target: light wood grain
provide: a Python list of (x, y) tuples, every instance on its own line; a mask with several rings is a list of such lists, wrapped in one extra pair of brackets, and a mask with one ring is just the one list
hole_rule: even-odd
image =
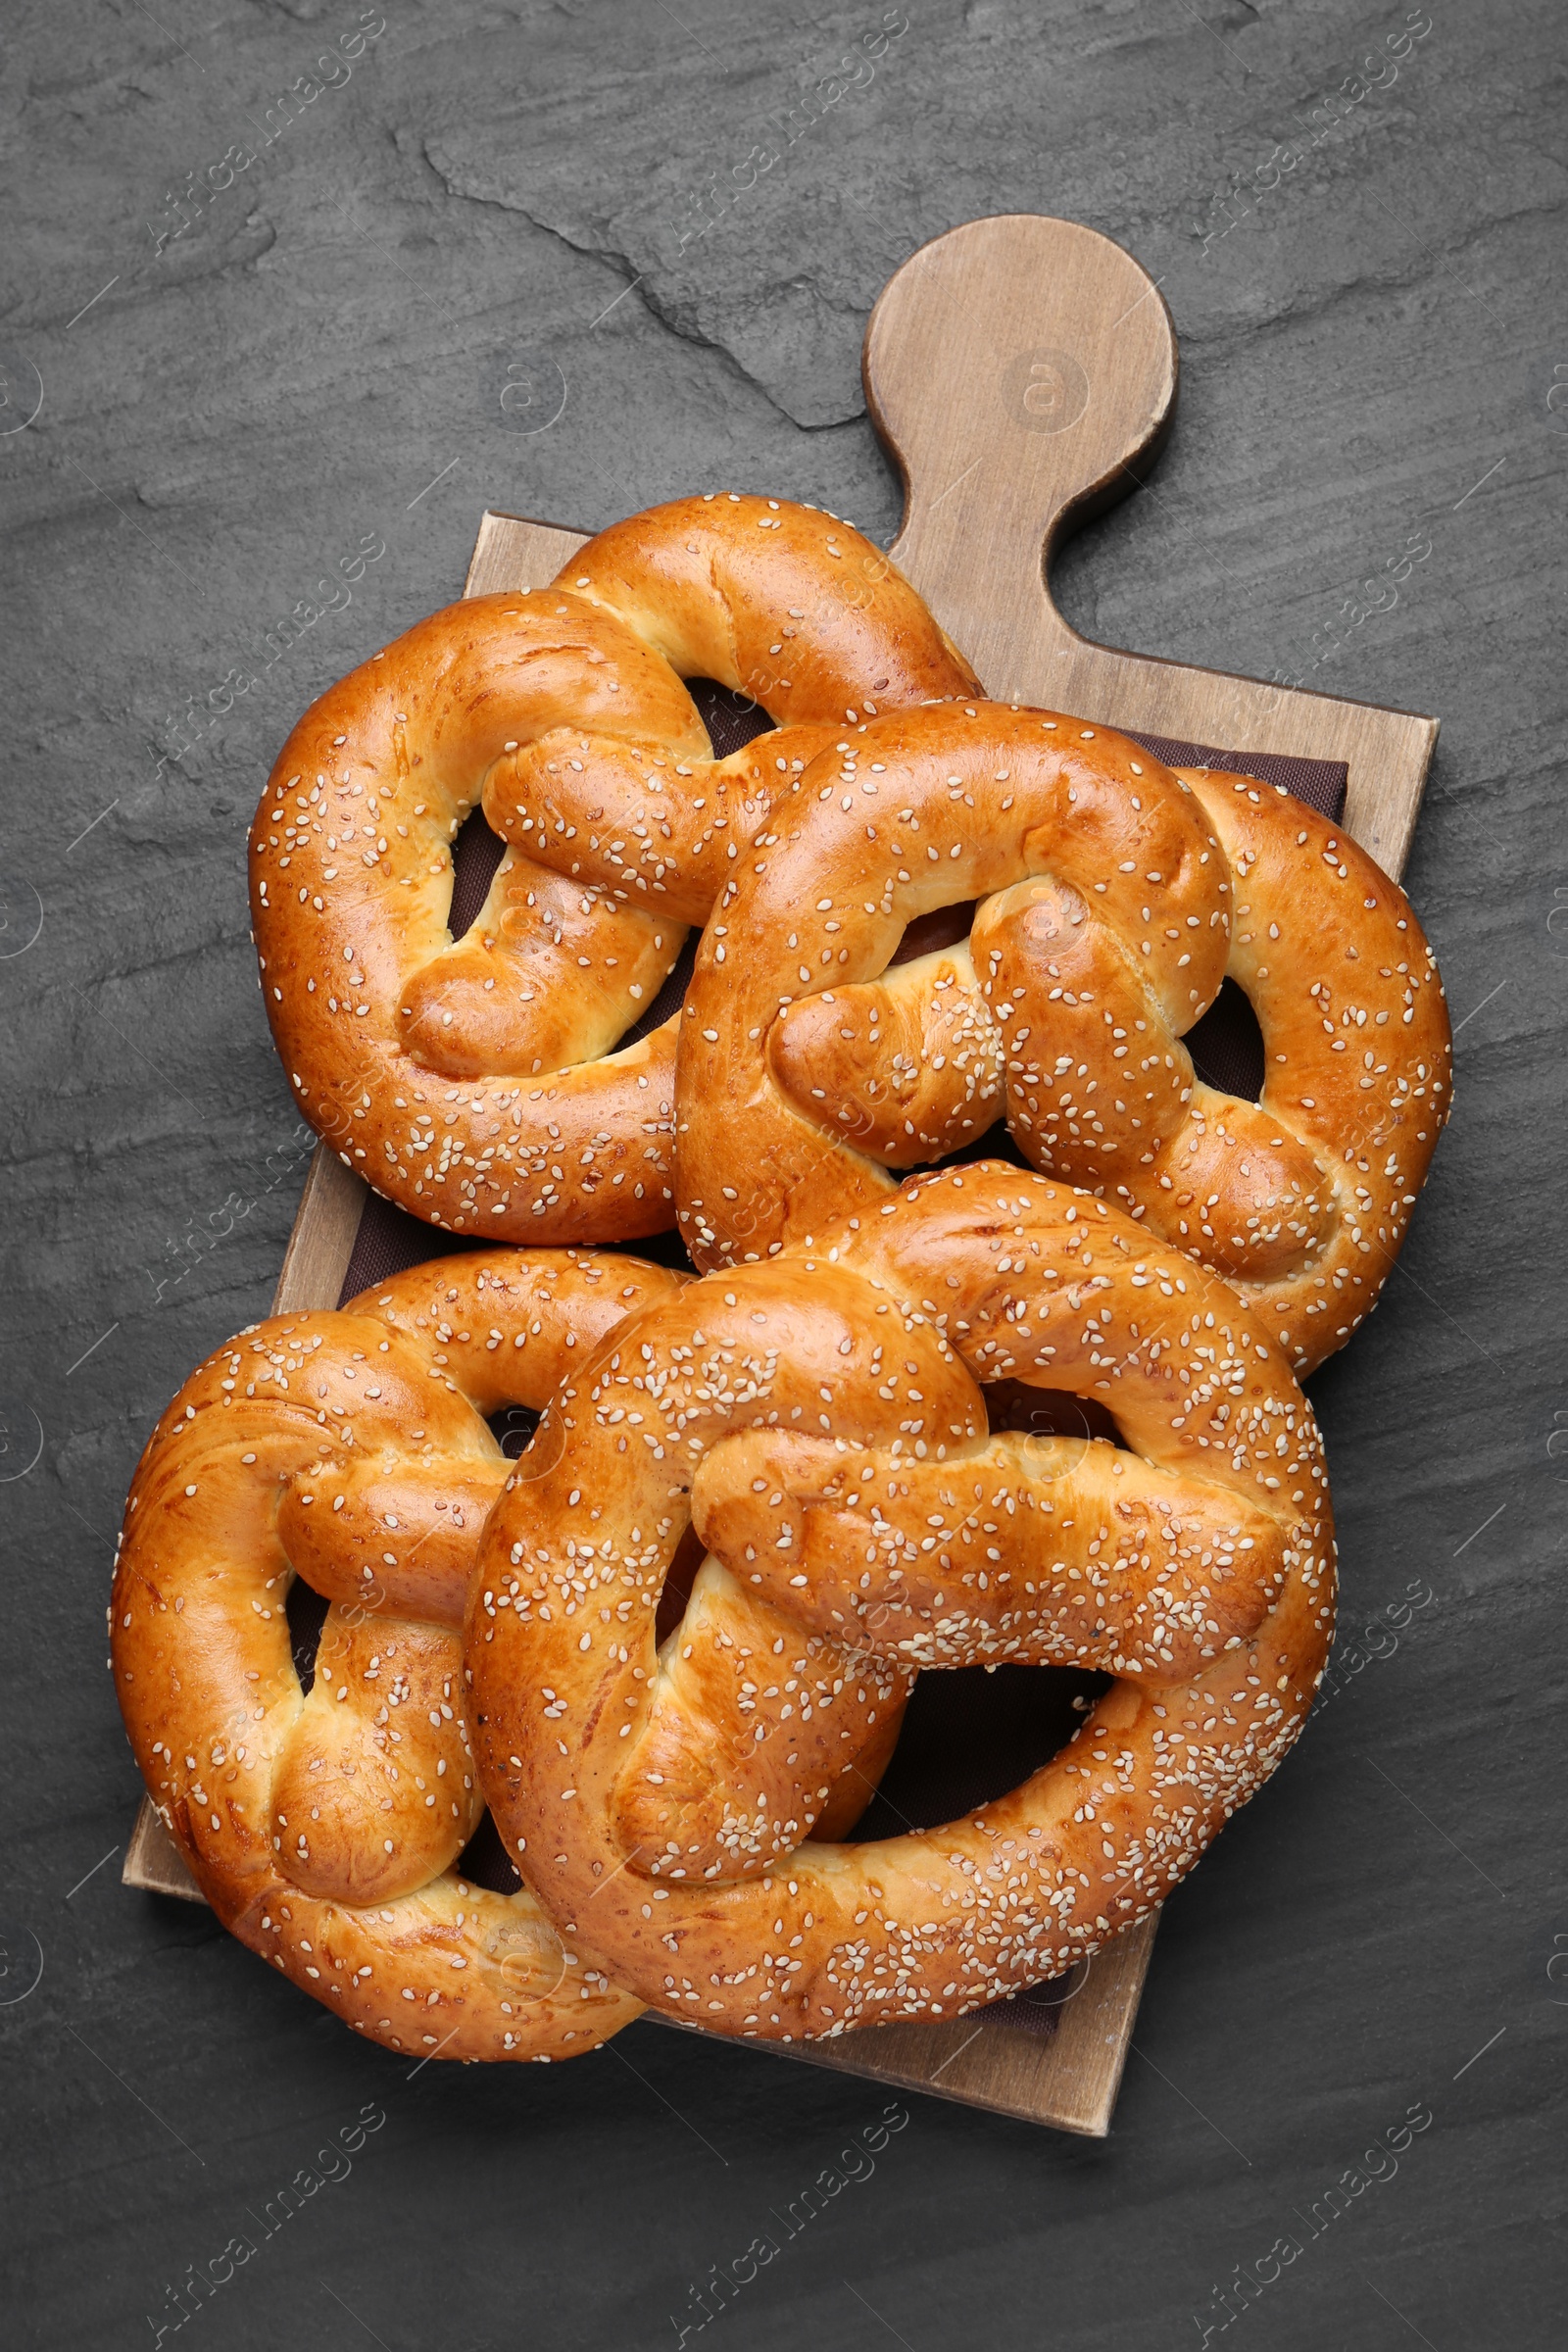
[[(1224, 748), (1348, 762), (1347, 829), (1395, 876), (1404, 862), (1438, 728), (1436, 720), (1100, 647), (1073, 632), (1051, 602), (1047, 564), (1065, 533), (1135, 487), (1167, 433), (1178, 383), (1174, 330), (1156, 288), (1130, 257), (1097, 233), (1065, 221), (1017, 217), (969, 223), (929, 245), (891, 280), (871, 317), (863, 365), (870, 410), (906, 482), (906, 517), (893, 551), (998, 699), (1045, 703), (1113, 724)], [(1090, 1963), (1050, 2034), (1023, 2032), (1001, 2010), (949, 2023), (882, 2027), (810, 2047), (750, 2046), (1097, 2137), (1108, 2132), (1157, 1926), (1157, 1914), (1119, 1936)], [(274, 1299), (275, 1309), (335, 1304), (368, 1190), (323, 1142), (315, 1153)], [(464, 591), (466, 596), (545, 585), (583, 542), (584, 534), (489, 511), (483, 517)], [(126, 1885), (202, 1900), (149, 1800), (143, 1799), (122, 1874)]]
[(136, 1815), (122, 1873), (122, 1884), (203, 1905), (206, 1900), (148, 1795), (143, 1795)]
[(929, 244), (894, 276), (874, 307), (865, 341), (864, 375), (869, 409), (906, 480), (906, 517), (891, 552), (972, 662), (993, 698), (1054, 707), (1112, 724), (1231, 749), (1348, 762), (1346, 826), (1391, 875), (1402, 871), (1438, 729), (1436, 719), (1097, 646), (1073, 631), (1051, 601), (1050, 555), (1071, 529), (1139, 486), (1170, 426), (1178, 376), (1174, 328), (1154, 282), (1112, 241), (1072, 222), (1017, 215), (967, 223)]
[(337, 1305), (369, 1188), (325, 1142), (319, 1140), (314, 1152), (271, 1305), (272, 1314)]
[(571, 554), (585, 543), (586, 534), (488, 510), (482, 517), (463, 592), (465, 597), (543, 586), (553, 579)]
[(1107, 2136), (1157, 1926), (1157, 1913), (1124, 1933), (1068, 1979), (1057, 2022), (1050, 2034), (1028, 2032), (1015, 2025), (1006, 2006), (945, 2024), (899, 2024), (853, 2033), (833, 2041), (807, 2045), (755, 2044), (774, 2053), (1089, 2136)]

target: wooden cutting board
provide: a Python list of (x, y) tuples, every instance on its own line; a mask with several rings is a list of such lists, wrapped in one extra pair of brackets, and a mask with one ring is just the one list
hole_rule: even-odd
[[(1346, 827), (1395, 878), (1405, 862), (1438, 728), (1435, 719), (1100, 647), (1073, 632), (1051, 602), (1050, 553), (1065, 534), (1135, 488), (1170, 427), (1179, 376), (1174, 325), (1152, 280), (1119, 246), (1067, 220), (1014, 215), (968, 223), (925, 246), (892, 278), (871, 315), (863, 353), (868, 408), (906, 482), (905, 523), (891, 551), (998, 700), (1046, 705), (1114, 725), (1225, 749), (1347, 762)], [(748, 2045), (1097, 2137), (1107, 2134), (1158, 1920), (1152, 1916), (1072, 1974), (1049, 2031), (1022, 2031), (1006, 2007), (947, 2023), (890, 2025), (812, 2046)], [(324, 1143), (315, 1152), (273, 1301), (273, 1311), (336, 1305), (368, 1190)], [(464, 595), (544, 586), (584, 542), (583, 534), (492, 512), (483, 514)], [(127, 1886), (203, 1900), (151, 1805), (144, 1797), (122, 1875)]]

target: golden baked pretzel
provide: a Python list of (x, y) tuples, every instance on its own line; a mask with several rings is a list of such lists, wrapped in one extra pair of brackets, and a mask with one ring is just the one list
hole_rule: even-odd
[[(908, 584), (861, 535), (814, 509), (733, 495), (682, 499), (612, 527), (584, 545), (550, 588), (470, 598), (424, 619), (325, 693), (292, 730), (261, 802), (250, 841), (252, 915), (268, 1013), (301, 1111), (375, 1188), (426, 1221), (487, 1240), (567, 1242), (635, 1238), (673, 1223), (668, 1151), (675, 1035), (669, 1021), (627, 1048), (617, 1042), (648, 1010), (734, 855), (807, 759), (874, 712), (975, 688), (972, 675)], [(481, 911), (462, 938), (450, 938), (451, 840), (479, 801), (509, 845)], [(681, 677), (697, 674), (753, 695), (781, 725), (762, 745), (718, 761)], [(608, 887), (588, 875), (589, 838), (612, 867)]]
[[(726, 2034), (808, 2039), (897, 2018), (949, 2016), (1062, 1971), (1161, 1899), (1295, 1740), (1322, 1672), (1333, 1624), (1333, 1542), (1319, 1433), (1283, 1353), (1220, 1277), (1152, 1240), (1117, 1208), (1004, 1165), (984, 1163), (912, 1181), (819, 1251), (714, 1273), (615, 1333), (557, 1395), (560, 1459), (514, 1475), (486, 1524), (464, 1641), (481, 1778), (505, 1844), (569, 1938), (586, 1923), (618, 1978), (655, 2006)], [(1012, 1793), (947, 1827), (866, 1844), (803, 1845), (824, 1701), (868, 1712), (872, 1674), (1000, 1657), (1099, 1667), (1116, 1676), (1064, 1751)], [(1079, 1392), (1108, 1406), (1128, 1446), (989, 1436), (980, 1381), (1004, 1379)], [(691, 1515), (705, 1543), (704, 1609), (656, 1648), (653, 1604)], [(838, 1648), (836, 1673), (800, 1664), (809, 1636)]]
[[(931, 1162), (977, 1139), (1004, 1111), (1017, 1145), (1038, 1167), (1113, 1199), (1159, 1236), (1224, 1273), (1304, 1373), (1341, 1346), (1375, 1301), (1396, 1254), (1449, 1105), (1448, 1017), (1433, 956), (1405, 897), (1337, 826), (1277, 787), (1209, 770), (1173, 772), (1124, 736), (1060, 714), (978, 703), (878, 719), (808, 768), (741, 862), (700, 946), (681, 1029), (676, 1164), (681, 1232), (698, 1266), (744, 1262), (874, 1211), (892, 1185), (885, 1168)], [(1254, 1004), (1265, 1048), (1265, 1089), (1255, 1105), (1199, 1082), (1183, 1040), (1230, 973)], [(943, 906), (978, 899), (967, 941), (888, 968), (906, 924)]]
[[(357, 2030), (392, 2047), (450, 2058), (564, 2057), (593, 2046), (637, 2014), (638, 2001), (612, 1983), (586, 1944), (562, 1941), (530, 1893), (496, 1894), (461, 1876), (456, 1864), (483, 1816), (466, 1731), (460, 1629), (479, 1530), (509, 1467), (483, 1416), (513, 1402), (544, 1409), (563, 1373), (630, 1314), (675, 1299), (683, 1278), (622, 1255), (501, 1250), (458, 1256), (398, 1275), (338, 1311), (279, 1315), (243, 1333), (199, 1367), (157, 1425), (132, 1483), (112, 1595), (112, 1662), (122, 1708), (142, 1776), (191, 1871), (224, 1926)], [(329, 1601), (308, 1695), (296, 1675), (284, 1603), (296, 1574)]]

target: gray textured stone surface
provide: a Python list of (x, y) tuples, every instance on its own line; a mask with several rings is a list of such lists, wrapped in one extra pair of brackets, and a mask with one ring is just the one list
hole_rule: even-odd
[[(187, 2326), (213, 2347), (381, 2343), (391, 2351), (669, 2343), (692, 2283), (744, 2250), (885, 2103), (872, 2087), (637, 2026), (612, 2051), (561, 2070), (419, 2073), (351, 2039), (192, 1910), (122, 1891), (117, 1872), (137, 1787), (104, 1669), (103, 1603), (124, 1484), (154, 1416), (195, 1359), (266, 1305), (304, 1168), (246, 938), (240, 844), (258, 787), (293, 716), (325, 682), (456, 589), (485, 503), (589, 527), (682, 489), (732, 484), (823, 501), (886, 537), (897, 495), (858, 398), (858, 345), (876, 287), (919, 240), (980, 212), (1068, 213), (1121, 239), (1160, 278), (1183, 338), (1182, 415), (1154, 481), (1063, 559), (1061, 597), (1080, 626), (1110, 641), (1440, 712), (1446, 725), (1408, 882), (1440, 952), (1458, 1024), (1458, 1109), (1393, 1286), (1374, 1322), (1317, 1381), (1342, 1529), (1347, 1635), (1421, 1577), (1436, 1597), (1346, 1689), (1168, 1910), (1113, 2138), (1097, 2147), (919, 2099), (876, 2167), (788, 2245), (710, 2332), (738, 2345), (1151, 2347), (1198, 2340), (1212, 2286), (1291, 2233), (1306, 2251), (1232, 2327), (1259, 2351), (1556, 2346), (1565, 2333), (1561, 2225), (1568, 1904), (1562, 1870), (1563, 1486), (1559, 1190), (1568, 862), (1562, 848), (1561, 522), (1568, 335), (1561, 309), (1563, 24), (1552, 6), (1434, 0), (1428, 32), (1293, 171), (1268, 158), (1406, 21), (1402, 10), (1203, 0), (917, 0), (878, 67), (748, 191), (733, 177), (775, 115), (883, 16), (878, 5), (385, 5), (385, 31), (267, 143), (268, 107), (358, 23), (353, 7), (68, 5), (9, 17), (0, 315), (7, 395), (4, 469), (8, 775), (0, 825), (5, 1077), (4, 1544), (6, 2338), (24, 2345), (145, 2343), (186, 2265), (204, 2265), (368, 2101), (385, 2127)], [(1385, 2180), (1311, 2240), (1300, 2216), (1414, 2102), (1435, 2118)], [(356, 550), (385, 544), (343, 601), (270, 663), (267, 632)], [(1432, 546), (1392, 610), (1348, 626), (1343, 600), (1417, 534)], [(548, 430), (509, 430), (499, 393), (555, 365), (567, 399)], [(237, 148), (255, 158), (177, 238), (171, 190)], [(737, 190), (703, 237), (680, 240), (711, 170)]]

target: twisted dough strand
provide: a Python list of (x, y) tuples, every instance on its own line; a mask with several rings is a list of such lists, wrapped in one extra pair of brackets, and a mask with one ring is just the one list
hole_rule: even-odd
[[(1432, 953), (1405, 897), (1339, 828), (1278, 788), (1211, 771), (1170, 771), (1130, 740), (1066, 716), (975, 704), (880, 719), (818, 759), (773, 810), (712, 914), (684, 1006), (679, 1060), (677, 1189), (682, 1232), (699, 1266), (740, 1262), (806, 1242), (888, 1196), (888, 1169), (929, 1162), (974, 1142), (1000, 1114), (1035, 1165), (1105, 1197), (1232, 1281), (1305, 1373), (1342, 1345), (1376, 1301), (1401, 1243), (1448, 1109), (1450, 1054), (1446, 1007)], [(1263, 1029), (1266, 1083), (1255, 1105), (1200, 1084), (1183, 1039), (1231, 973), (1247, 990)], [(975, 899), (967, 941), (888, 969), (906, 923)]]
[[(452, 2058), (563, 2057), (596, 2045), (638, 2012), (584, 1943), (564, 1943), (530, 1894), (499, 1895), (464, 1880), (455, 1865), (482, 1816), (466, 1729), (459, 1631), (479, 1530), (508, 1469), (483, 1416), (513, 1401), (543, 1409), (564, 1374), (630, 1312), (679, 1295), (681, 1278), (623, 1257), (501, 1250), (463, 1256), (402, 1274), (339, 1311), (277, 1316), (241, 1334), (191, 1376), (150, 1438), (131, 1489), (111, 1604), (112, 1660), (122, 1711), (145, 1782), (198, 1885), (230, 1932), (362, 2033), (394, 2048)], [(284, 1600), (297, 1571), (331, 1599), (308, 1695), (294, 1669)]]
[[(647, 1013), (723, 873), (785, 784), (862, 713), (974, 689), (973, 676), (906, 581), (861, 535), (811, 509), (734, 496), (677, 500), (590, 540), (548, 590), (472, 598), (428, 617), (327, 691), (297, 723), (274, 768), (250, 834), (252, 914), (268, 1013), (300, 1108), (356, 1171), (421, 1219), (473, 1237), (545, 1243), (632, 1239), (669, 1226), (674, 1027), (669, 1021), (629, 1047), (618, 1042)], [(718, 763), (680, 675), (706, 674), (753, 696), (785, 724), (761, 751)], [(509, 845), (481, 911), (463, 938), (450, 938), (451, 840), (480, 801)], [(777, 604), (794, 605), (787, 670), (773, 615)]]
[[(1321, 1675), (1333, 1624), (1333, 1533), (1318, 1431), (1282, 1354), (1220, 1278), (1151, 1240), (1116, 1208), (1008, 1168), (983, 1164), (912, 1182), (821, 1250), (715, 1273), (617, 1335), (556, 1398), (566, 1455), (541, 1478), (513, 1477), (487, 1522), (466, 1642), (481, 1777), (507, 1845), (566, 1934), (588, 1921), (619, 1977), (655, 2005), (721, 2032), (792, 2039), (898, 2018), (950, 2016), (1067, 1968), (1162, 1898), (1296, 1739)], [(624, 1831), (630, 1792), (650, 1819), (667, 1764), (644, 1745), (674, 1661), (653, 1642), (652, 1605), (694, 1506), (736, 1596), (779, 1627), (846, 1641), (846, 1678), (870, 1654), (947, 1662), (1012, 1652), (1114, 1661), (1118, 1676), (1066, 1750), (1008, 1796), (944, 1828), (869, 1844), (715, 1851), (676, 1808), (633, 1849)], [(978, 1378), (1078, 1390), (1107, 1405), (1139, 1462), (1103, 1446), (1075, 1451), (1062, 1500), (1120, 1531), (1108, 1556), (1097, 1536), (1056, 1544), (1044, 1531), (1057, 1441), (988, 1440)], [(692, 1709), (686, 1775), (710, 1772), (742, 1812), (752, 1782)], [(778, 1690), (759, 1713), (769, 1742), (789, 1740), (794, 1695)], [(926, 1567), (897, 1583), (909, 1544)]]

